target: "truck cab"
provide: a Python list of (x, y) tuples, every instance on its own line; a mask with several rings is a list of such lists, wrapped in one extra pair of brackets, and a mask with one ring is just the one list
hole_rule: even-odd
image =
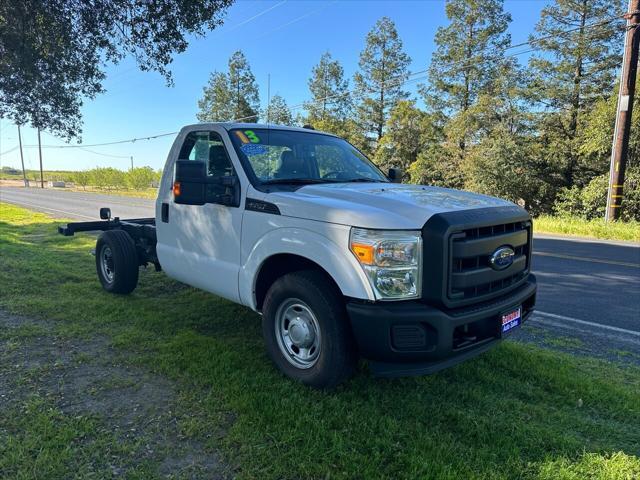
[[(155, 220), (102, 222), (103, 236), (118, 230), (129, 236), (136, 256), (117, 263), (118, 245), (110, 245), (112, 270), (103, 252), (108, 239), (98, 240), (95, 262), (103, 287), (120, 294), (132, 290), (130, 281), (125, 288), (112, 288), (118, 276), (134, 275), (132, 268), (124, 274), (122, 265), (152, 263), (174, 279), (239, 303), (261, 314), (266, 349), (274, 363), (289, 377), (316, 387), (333, 387), (352, 375), (359, 356), (368, 359), (372, 374), (388, 376), (432, 373), (475, 356), (490, 348), (529, 318), (535, 303), (536, 283), (531, 271), (532, 222), (525, 209), (504, 200), (470, 192), (398, 183), (402, 174), (394, 168), (386, 175), (353, 146), (339, 137), (310, 129), (239, 123), (212, 123), (186, 126), (180, 131), (168, 155), (155, 207)], [(112, 271), (111, 285), (105, 277), (105, 271)], [(68, 225), (66, 234), (81, 230)]]

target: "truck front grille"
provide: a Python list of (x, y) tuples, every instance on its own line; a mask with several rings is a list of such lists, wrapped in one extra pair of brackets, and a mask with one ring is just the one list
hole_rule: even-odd
[[(514, 206), (492, 207), (438, 213), (432, 216), (422, 228), (423, 246), (423, 283), (422, 298), (424, 302), (446, 307), (454, 310), (491, 300), (507, 293), (517, 288), (525, 282), (530, 271), (532, 236), (532, 226), (530, 217), (524, 209)], [(507, 246), (511, 247), (515, 253), (512, 264), (502, 270), (496, 270), (490, 266), (489, 259), (498, 248)]]
[[(476, 227), (453, 233), (450, 237), (451, 266), (449, 280), (448, 296), (453, 301), (471, 299), (499, 293), (519, 283), (529, 272), (529, 262), (531, 227), (530, 222), (514, 222), (483, 227)], [(489, 264), (489, 259), (495, 250), (503, 246), (508, 246), (514, 249), (515, 255), (511, 266), (503, 270), (494, 270)]]

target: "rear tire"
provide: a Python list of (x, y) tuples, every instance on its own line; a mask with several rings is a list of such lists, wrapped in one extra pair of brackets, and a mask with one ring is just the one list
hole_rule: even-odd
[(316, 388), (332, 388), (349, 378), (353, 374), (357, 360), (357, 356), (342, 296), (338, 290), (322, 272), (310, 270), (287, 274), (275, 281), (267, 293), (263, 307), (262, 328), (268, 354), (277, 367), (290, 378)]
[(138, 285), (139, 261), (134, 241), (128, 233), (122, 230), (110, 230), (102, 233), (97, 240), (96, 249), (96, 266), (97, 274), (103, 289), (110, 293), (123, 294), (131, 293)]

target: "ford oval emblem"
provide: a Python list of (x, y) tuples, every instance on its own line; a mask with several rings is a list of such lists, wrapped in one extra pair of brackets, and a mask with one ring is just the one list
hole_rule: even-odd
[(508, 246), (502, 246), (492, 253), (489, 259), (489, 266), (495, 270), (502, 270), (507, 268), (513, 263), (515, 254), (514, 250)]

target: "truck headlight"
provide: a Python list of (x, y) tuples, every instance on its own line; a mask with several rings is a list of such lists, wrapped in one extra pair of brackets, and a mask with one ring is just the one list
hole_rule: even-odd
[(380, 230), (372, 230), (357, 228), (352, 228), (350, 238), (350, 248), (360, 263), (378, 297), (382, 299), (404, 299), (420, 297), (421, 261), (422, 241), (420, 231)]

